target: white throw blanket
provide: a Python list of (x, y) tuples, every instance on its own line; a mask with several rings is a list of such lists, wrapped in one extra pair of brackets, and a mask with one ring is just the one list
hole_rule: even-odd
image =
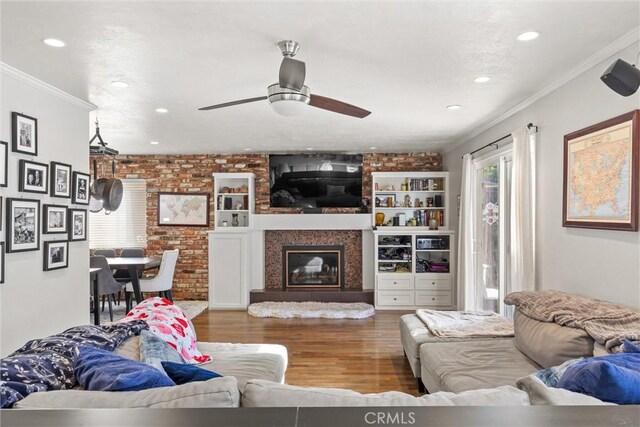
[(440, 337), (460, 338), (463, 337), (473, 338), (484, 337), (506, 337), (514, 335), (513, 326), (512, 322), (502, 316), (492, 312), (478, 311), (439, 311), (423, 309), (417, 309), (416, 314), (425, 324), (433, 335)]

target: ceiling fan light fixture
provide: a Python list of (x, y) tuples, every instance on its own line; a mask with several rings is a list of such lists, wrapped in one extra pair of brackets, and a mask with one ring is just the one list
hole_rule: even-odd
[(300, 91), (281, 87), (278, 82), (268, 87), (268, 102), (276, 113), (286, 116), (293, 116), (301, 114), (305, 110), (306, 106), (310, 101), (310, 91), (308, 87), (303, 85)]

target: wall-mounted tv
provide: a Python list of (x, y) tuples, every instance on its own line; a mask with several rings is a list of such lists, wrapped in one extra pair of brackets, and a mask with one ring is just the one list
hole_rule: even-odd
[(362, 155), (354, 154), (300, 154), (294, 155), (269, 155), (270, 187), (270, 199), (272, 207), (322, 208), (329, 207), (360, 207), (362, 196)]

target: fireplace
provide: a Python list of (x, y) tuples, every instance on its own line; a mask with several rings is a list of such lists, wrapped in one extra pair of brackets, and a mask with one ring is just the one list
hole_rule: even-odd
[(336, 288), (343, 289), (345, 272), (344, 263), (344, 246), (282, 246), (283, 274), (283, 288), (298, 288), (315, 287)]

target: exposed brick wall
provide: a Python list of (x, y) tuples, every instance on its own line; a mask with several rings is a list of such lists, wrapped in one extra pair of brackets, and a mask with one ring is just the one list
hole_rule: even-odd
[[(173, 295), (178, 299), (191, 299), (206, 300), (208, 296), (208, 256), (207, 229), (203, 227), (170, 227), (157, 225), (157, 192), (208, 192), (213, 194), (213, 182), (212, 173), (227, 172), (250, 172), (256, 175), (256, 213), (298, 213), (297, 209), (269, 207), (269, 188), (268, 155), (264, 154), (239, 155), (125, 155), (116, 157), (118, 178), (145, 179), (147, 183), (147, 231), (148, 239), (147, 254), (151, 256), (160, 256), (164, 250), (178, 248), (181, 252), (176, 270)], [(442, 171), (442, 156), (438, 153), (365, 153), (363, 157), (363, 196), (371, 195), (371, 172), (380, 171)], [(215, 204), (212, 196), (210, 202), (210, 224), (212, 229)], [(356, 209), (326, 209), (325, 212), (350, 212)]]

